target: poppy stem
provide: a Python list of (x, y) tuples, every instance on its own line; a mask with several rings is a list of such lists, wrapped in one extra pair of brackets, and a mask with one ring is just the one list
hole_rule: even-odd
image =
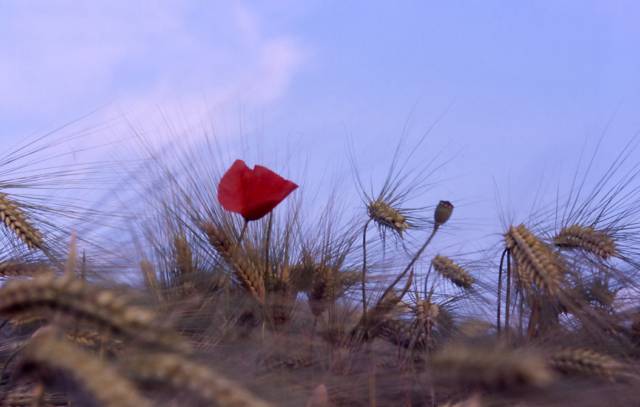
[[(416, 253), (413, 257), (409, 263), (405, 268), (387, 288), (384, 292), (380, 298), (382, 299), (386, 297), (395, 287), (402, 278), (411, 270), (414, 265), (419, 259), (424, 251), (433, 239), (439, 228), (441, 224), (435, 223), (432, 231), (430, 235), (425, 242)], [(405, 293), (406, 293), (406, 289), (399, 298), (400, 301)]]
[(506, 280), (506, 288), (505, 311), (505, 321), (504, 325), (506, 338), (507, 342), (509, 339), (510, 313), (511, 299), (511, 255), (510, 250), (507, 250), (507, 254), (506, 261), (507, 265)]
[(366, 331), (368, 329), (367, 322), (367, 310), (366, 287), (366, 279), (367, 257), (366, 239), (367, 231), (371, 218), (365, 224), (363, 232), (363, 250), (362, 271), (361, 280), (362, 300), (363, 314), (362, 318), (363, 324)]
[(265, 250), (265, 275), (269, 275), (269, 257), (270, 241), (272, 230), (273, 216), (273, 212), (270, 212), (268, 222), (266, 239)]
[(501, 308), (503, 277), (502, 279), (503, 273), (503, 269), (505, 257), (508, 253), (508, 249), (506, 249), (502, 252), (499, 268), (498, 280), (497, 297), (497, 305), (496, 322), (497, 332), (499, 336), (501, 333)]
[(238, 239), (238, 246), (242, 243), (243, 239), (246, 234), (248, 226), (248, 222), (245, 218), (244, 222), (240, 235)]

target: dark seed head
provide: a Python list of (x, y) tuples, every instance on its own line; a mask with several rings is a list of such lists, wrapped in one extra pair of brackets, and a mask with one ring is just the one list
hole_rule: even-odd
[(452, 214), (454, 206), (448, 201), (440, 201), (436, 208), (434, 214), (434, 218), (435, 224), (439, 226), (442, 225), (448, 221)]

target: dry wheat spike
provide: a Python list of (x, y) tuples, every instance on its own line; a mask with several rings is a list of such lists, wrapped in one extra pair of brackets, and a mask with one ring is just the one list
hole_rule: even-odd
[(449, 345), (436, 354), (432, 361), (432, 366), (438, 372), (449, 379), (453, 380), (462, 385), (475, 386), (496, 389), (508, 389), (521, 386), (543, 387), (551, 382), (553, 377), (552, 373), (539, 355), (522, 350), (514, 350), (497, 347), (488, 348), (459, 345)]
[(388, 228), (401, 235), (406, 230), (410, 227), (405, 216), (401, 212), (382, 200), (378, 199), (370, 203), (367, 208), (369, 217), (381, 227)]
[(527, 229), (525, 225), (522, 224), (516, 227), (511, 226), (504, 237), (507, 248), (515, 260), (516, 265), (515, 269), (515, 273), (522, 287), (527, 289), (531, 288), (534, 284), (552, 294), (558, 293), (563, 277), (563, 266), (560, 257), (547, 245), (535, 236), (532, 232)]
[(614, 380), (623, 372), (624, 365), (611, 357), (588, 349), (563, 349), (551, 355), (550, 364), (553, 368), (562, 373), (568, 375), (578, 375), (596, 377), (600, 377), (609, 380)]
[(16, 261), (5, 261), (0, 263), (0, 277), (32, 276), (44, 274), (51, 271), (45, 264), (39, 263), (31, 263)]
[(259, 303), (264, 304), (265, 298), (265, 288), (264, 279), (260, 271), (249, 261), (242, 255), (238, 246), (219, 228), (212, 224), (204, 224), (204, 230), (208, 237), (211, 244), (222, 258), (232, 267), (234, 273), (242, 285)]
[(473, 285), (475, 281), (473, 277), (463, 268), (454, 262), (450, 258), (440, 255), (438, 255), (433, 258), (432, 263), (434, 269), (441, 275), (449, 280), (455, 285), (461, 288), (470, 289)]
[(186, 275), (191, 273), (195, 271), (195, 266), (193, 263), (193, 256), (191, 248), (184, 234), (179, 234), (174, 239), (174, 245), (176, 268), (178, 272), (182, 275)]
[(29, 280), (16, 280), (8, 282), (4, 287), (0, 288), (0, 314), (11, 316), (41, 312), (44, 316), (60, 314), (84, 320), (109, 329), (128, 338), (152, 345), (162, 346), (181, 351), (187, 352), (191, 349), (182, 338), (171, 330), (158, 324), (154, 314), (147, 309), (129, 304), (124, 296), (115, 292), (87, 284), (69, 274), (59, 278), (49, 274)]
[(601, 230), (597, 230), (589, 226), (571, 225), (560, 230), (560, 232), (554, 237), (553, 241), (555, 245), (562, 248), (575, 249), (580, 249), (593, 254), (605, 260), (616, 255), (617, 251), (614, 239), (606, 232)]
[(33, 225), (30, 222), (18, 204), (12, 200), (4, 193), (0, 193), (0, 221), (2, 221), (8, 229), (12, 231), (20, 240), (26, 244), (29, 249), (38, 249), (43, 247), (43, 238), (41, 232)]
[(24, 362), (60, 370), (71, 377), (88, 391), (102, 405), (108, 407), (141, 407), (152, 406), (149, 402), (139, 394), (133, 384), (119, 374), (117, 370), (99, 358), (79, 348), (68, 342), (58, 338), (55, 331), (41, 331), (36, 332), (25, 348), (21, 355)]
[(160, 354), (144, 354), (138, 353), (125, 358), (124, 367), (139, 380), (154, 382), (165, 385), (169, 385), (177, 389), (187, 389), (203, 399), (221, 407), (268, 407), (272, 405), (253, 395), (238, 384), (209, 368), (187, 359), (179, 355), (166, 353)]

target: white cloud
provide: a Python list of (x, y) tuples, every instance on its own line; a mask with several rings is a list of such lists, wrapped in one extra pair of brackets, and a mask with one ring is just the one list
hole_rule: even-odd
[(18, 2), (0, 7), (0, 102), (0, 109), (3, 115), (43, 121), (62, 120), (78, 116), (98, 106), (115, 102), (124, 111), (162, 107), (187, 112), (191, 110), (203, 112), (195, 106), (215, 106), (227, 103), (253, 107), (262, 107), (279, 100), (302, 65), (305, 53), (300, 41), (290, 34), (264, 29), (260, 16), (252, 9), (239, 3), (211, 5), (207, 2), (194, 5), (178, 2), (149, 1), (141, 2), (118, 1), (110, 2), (55, 1), (51, 2)]

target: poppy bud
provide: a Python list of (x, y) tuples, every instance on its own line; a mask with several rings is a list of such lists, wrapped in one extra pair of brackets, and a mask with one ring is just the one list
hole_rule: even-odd
[(442, 225), (448, 221), (452, 214), (454, 206), (448, 201), (440, 201), (435, 210), (434, 214), (434, 218), (435, 224), (439, 226)]

